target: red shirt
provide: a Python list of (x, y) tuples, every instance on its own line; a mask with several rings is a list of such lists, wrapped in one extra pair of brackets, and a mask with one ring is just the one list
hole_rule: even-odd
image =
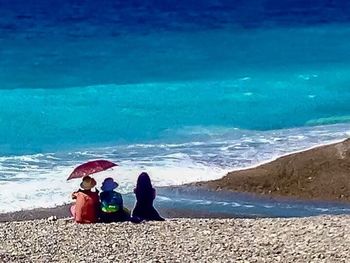
[(72, 193), (72, 198), (76, 198), (76, 202), (75, 213), (74, 218), (77, 223), (93, 223), (97, 222), (98, 218), (97, 219), (97, 214), (99, 207), (99, 197), (97, 192), (93, 192), (89, 190), (80, 191)]

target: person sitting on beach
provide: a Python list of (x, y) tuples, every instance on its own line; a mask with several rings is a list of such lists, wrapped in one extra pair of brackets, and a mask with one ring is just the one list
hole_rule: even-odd
[(71, 207), (71, 212), (74, 218), (75, 222), (80, 223), (95, 223), (98, 221), (99, 201), (98, 191), (94, 192), (90, 190), (96, 186), (96, 181), (89, 176), (85, 176), (82, 181), (80, 185), (80, 189), (77, 191), (72, 193), (72, 198), (76, 200), (76, 204)]
[(130, 219), (130, 214), (126, 208), (124, 208), (123, 203), (122, 195), (114, 190), (118, 187), (118, 183), (113, 180), (114, 179), (109, 177), (104, 180), (101, 187), (102, 192), (100, 194), (101, 209), (100, 216), (101, 221), (105, 223), (129, 221)]
[(161, 217), (157, 211), (153, 206), (153, 202), (156, 196), (156, 191), (152, 186), (151, 181), (149, 176), (145, 171), (139, 175), (137, 182), (136, 188), (134, 190), (136, 197), (136, 204), (134, 209), (132, 213), (133, 217), (136, 217), (145, 220), (164, 221), (165, 219)]

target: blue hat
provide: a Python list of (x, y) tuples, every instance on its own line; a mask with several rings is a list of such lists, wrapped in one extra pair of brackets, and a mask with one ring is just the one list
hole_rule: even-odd
[(109, 177), (110, 178), (106, 178), (103, 182), (101, 188), (102, 191), (112, 191), (116, 188), (118, 187), (118, 183), (113, 180), (113, 178)]

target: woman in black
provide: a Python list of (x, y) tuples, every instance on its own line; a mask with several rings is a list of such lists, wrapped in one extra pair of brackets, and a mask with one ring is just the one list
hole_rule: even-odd
[(152, 186), (151, 181), (149, 176), (145, 171), (139, 175), (137, 182), (136, 188), (134, 190), (136, 197), (136, 204), (132, 214), (134, 218), (135, 217), (145, 220), (164, 221), (164, 218), (162, 218), (153, 206), (153, 201), (156, 196), (156, 191)]

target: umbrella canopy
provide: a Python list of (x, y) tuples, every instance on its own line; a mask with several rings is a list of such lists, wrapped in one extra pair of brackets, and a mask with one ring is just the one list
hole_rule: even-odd
[(114, 163), (106, 160), (97, 160), (93, 161), (90, 161), (80, 165), (74, 169), (74, 170), (67, 179), (68, 180), (76, 178), (80, 178), (88, 175), (103, 171), (115, 166), (117, 166), (118, 165)]

